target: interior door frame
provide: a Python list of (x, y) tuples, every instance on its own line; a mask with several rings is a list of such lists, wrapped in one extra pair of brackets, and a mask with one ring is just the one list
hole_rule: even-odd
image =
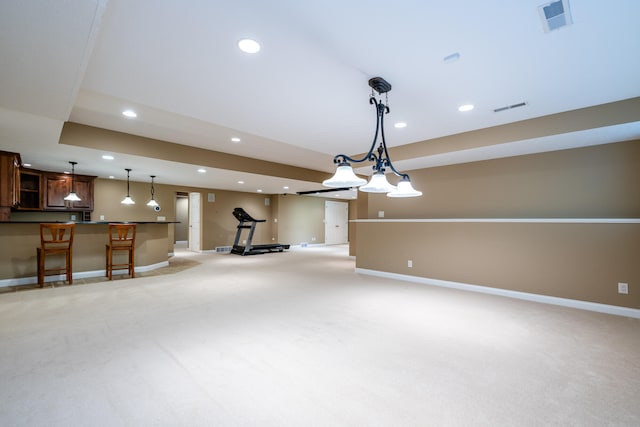
[(202, 251), (201, 239), (202, 235), (201, 230), (201, 213), (202, 209), (201, 196), (200, 192), (189, 192), (189, 242), (188, 246), (190, 251), (198, 252)]
[[(325, 244), (329, 245), (336, 244), (344, 244), (348, 243), (348, 202), (339, 201), (335, 201), (325, 200)], [(331, 212), (330, 206), (340, 206), (340, 208), (345, 210), (344, 220), (341, 219), (339, 225), (335, 225), (338, 221), (334, 218), (327, 217)], [(344, 229), (344, 235), (343, 233), (344, 240), (338, 241), (330, 241), (329, 237), (333, 236), (334, 228), (336, 227), (340, 227)]]

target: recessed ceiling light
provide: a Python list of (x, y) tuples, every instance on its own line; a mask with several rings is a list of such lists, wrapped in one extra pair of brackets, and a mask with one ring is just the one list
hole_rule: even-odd
[(27, 167), (31, 167), (33, 165), (29, 163), (24, 163), (23, 166)]
[(242, 181), (238, 181), (238, 184), (243, 184), (246, 182)]
[(232, 140), (230, 141), (235, 142), (239, 142), (241, 141), (240, 138), (234, 137), (230, 139)]
[(137, 113), (135, 111), (131, 110), (126, 110), (122, 112), (123, 115), (129, 118), (135, 118), (137, 117)]
[(107, 178), (112, 179), (116, 178), (112, 175), (111, 175)]
[(394, 124), (394, 127), (397, 128), (405, 128), (407, 125), (407, 123), (403, 122), (398, 122)]
[(203, 168), (201, 168), (197, 170), (197, 172), (202, 173), (206, 173), (206, 170)]
[(283, 190), (284, 189), (286, 190), (290, 188), (287, 186), (283, 186)]
[(111, 155), (104, 155), (103, 154), (102, 159), (107, 160), (114, 160), (114, 157)]
[(260, 193), (264, 191), (262, 189), (258, 189), (257, 192)]
[(465, 112), (473, 110), (475, 108), (474, 105), (470, 104), (466, 104), (461, 106), (458, 108), (458, 111), (463, 112)]
[(255, 53), (259, 52), (261, 48), (260, 44), (256, 41), (251, 39), (243, 39), (239, 41), (238, 42), (238, 46), (243, 52), (252, 54)]

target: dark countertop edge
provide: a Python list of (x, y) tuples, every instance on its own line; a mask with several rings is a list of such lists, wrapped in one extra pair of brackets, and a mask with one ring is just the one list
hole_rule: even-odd
[(29, 224), (52, 223), (72, 223), (80, 225), (92, 225), (125, 224), (176, 224), (181, 222), (173, 221), (90, 221), (86, 222), (78, 221), (0, 221), (0, 224)]

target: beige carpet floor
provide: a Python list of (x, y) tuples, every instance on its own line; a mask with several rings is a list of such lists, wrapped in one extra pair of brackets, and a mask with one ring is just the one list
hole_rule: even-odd
[(177, 253), (189, 266), (172, 273), (0, 294), (0, 426), (640, 426), (640, 320), (355, 274), (346, 246), (316, 246), (279, 253), (247, 257), (233, 255)]

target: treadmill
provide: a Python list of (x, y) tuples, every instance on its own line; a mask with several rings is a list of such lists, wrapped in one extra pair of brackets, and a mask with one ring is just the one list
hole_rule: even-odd
[[(259, 254), (274, 252), (282, 252), (286, 249), (290, 248), (290, 244), (284, 244), (276, 243), (270, 244), (252, 245), (252, 239), (257, 223), (266, 222), (266, 219), (257, 220), (252, 217), (242, 208), (234, 208), (233, 215), (239, 222), (235, 238), (231, 253), (245, 256)], [(249, 230), (249, 234), (246, 240), (246, 244), (243, 246), (239, 244), (242, 232), (245, 228)]]

